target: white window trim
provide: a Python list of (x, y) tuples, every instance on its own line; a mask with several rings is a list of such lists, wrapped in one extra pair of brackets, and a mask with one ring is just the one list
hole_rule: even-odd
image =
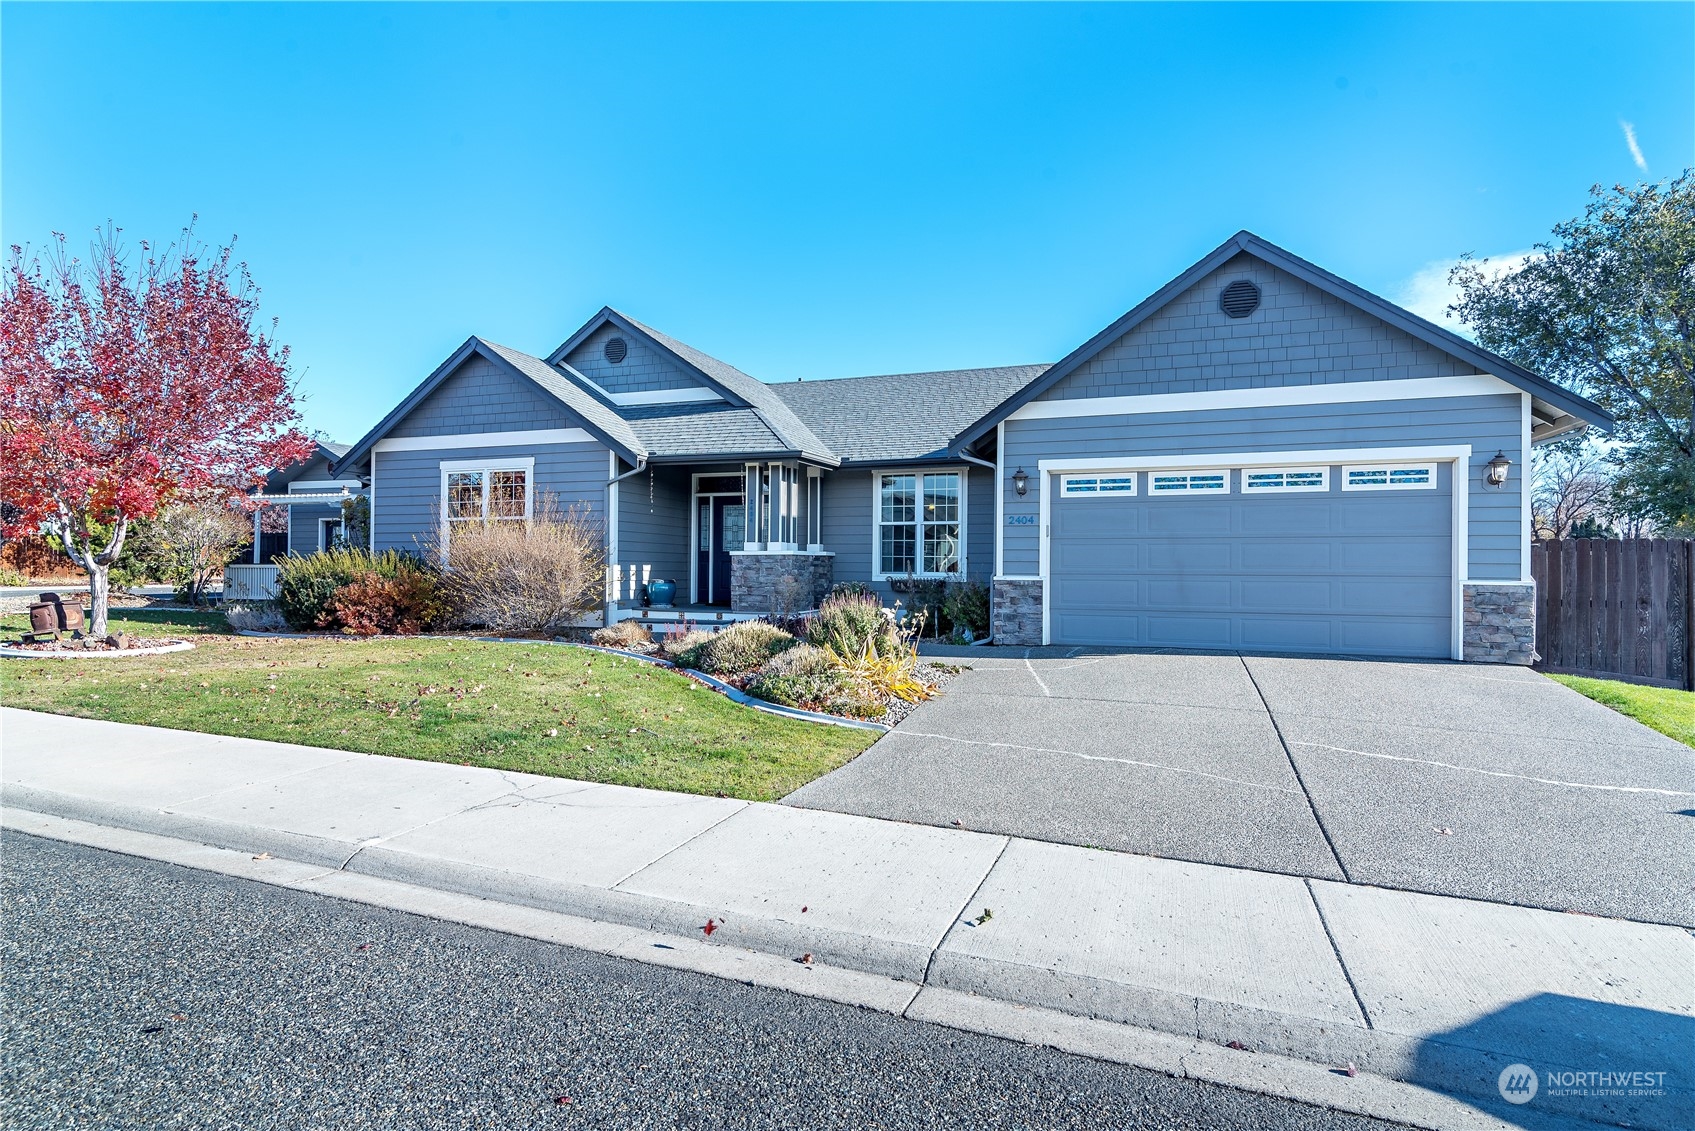
[[(496, 457), (481, 459), (441, 461), (439, 465), (439, 486), (440, 528), (443, 549), (446, 548), (450, 523), (448, 512), (448, 479), (450, 474), (458, 472), (492, 472), (521, 470), (526, 473), (523, 521), (527, 524), (532, 520), (535, 490), (534, 457)], [(483, 484), (483, 517), (487, 522), (489, 481), (485, 473)]]
[[(933, 466), (914, 468), (876, 468), (870, 473), (871, 497), (871, 557), (872, 577), (874, 581), (898, 580), (910, 576), (923, 579), (953, 579), (964, 580), (967, 576), (968, 558), (969, 468), (965, 466)], [(881, 569), (880, 534), (882, 526), (880, 499), (882, 477), (898, 475), (912, 475), (917, 477), (917, 504), (921, 512), (923, 491), (922, 477), (927, 474), (958, 474), (960, 482), (959, 552), (959, 569), (951, 572), (884, 573)], [(924, 521), (918, 516), (914, 524), (917, 528), (915, 550), (917, 565), (922, 563)]]
[[(1134, 472), (1121, 473), (1068, 474), (1060, 476), (1060, 493), (1063, 497), (1092, 499), (1133, 497), (1138, 495), (1138, 484), (1139, 474)], [(1127, 478), (1129, 485), (1127, 490), (1116, 490), (1103, 491), (1098, 489), (1087, 491), (1071, 489), (1071, 481), (1075, 479), (1087, 479), (1097, 483), (1102, 478)]]
[(332, 523), (344, 526), (344, 519), (338, 516), (332, 517), (326, 516), (318, 518), (318, 550), (322, 552), (330, 548), (325, 533), (327, 526)]
[[(1350, 463), (1342, 465), (1341, 488), (1344, 492), (1383, 491), (1436, 490), (1439, 478), (1439, 470), (1435, 461), (1404, 461), (1374, 461), (1367, 463)], [(1375, 471), (1380, 469), (1393, 473), (1398, 470), (1404, 471), (1417, 469), (1428, 473), (1428, 481), (1423, 483), (1391, 483), (1375, 484), (1350, 482), (1350, 472), (1363, 471)]]
[[(1148, 494), (1150, 498), (1157, 497), (1207, 495), (1227, 495), (1232, 493), (1232, 474), (1229, 468), (1206, 467), (1202, 468), (1170, 468), (1150, 470), (1148, 474)], [(1155, 477), (1161, 475), (1183, 475), (1186, 481), (1182, 488), (1156, 489)], [(1187, 481), (1198, 475), (1222, 477), (1222, 487), (1195, 487)]]
[[(1242, 495), (1259, 495), (1285, 493), (1319, 493), (1328, 492), (1330, 488), (1329, 465), (1301, 466), (1248, 467), (1240, 469)], [(1286, 474), (1290, 473), (1317, 473), (1320, 477), (1318, 484), (1282, 484), (1274, 486), (1250, 486), (1249, 477), (1256, 474)]]
[(1161, 468), (1236, 466), (1252, 465), (1263, 467), (1393, 461), (1400, 462), (1429, 461), (1452, 464), (1450, 493), (1451, 526), (1451, 659), (1463, 660), (1463, 589), (1468, 582), (1469, 560), (1469, 465), (1472, 454), (1471, 445), (1444, 445), (1436, 446), (1371, 449), (1312, 449), (1280, 452), (1218, 453), (1171, 457), (1098, 457), (1043, 459), (1037, 462), (1039, 520), (1038, 577), (1043, 583), (1042, 644), (1051, 641), (1051, 601), (1046, 599), (1051, 561), (1050, 484), (1056, 473), (1077, 470), (1145, 470)]

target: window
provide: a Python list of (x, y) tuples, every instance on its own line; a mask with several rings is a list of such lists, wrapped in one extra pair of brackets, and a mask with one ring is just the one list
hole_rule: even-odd
[(481, 461), (446, 461), (441, 464), (443, 521), (450, 530), (457, 523), (484, 523), (494, 521), (526, 521), (531, 515), (533, 459), (527, 457), (521, 460)]
[(876, 505), (876, 534), (877, 574), (880, 578), (909, 574), (932, 575), (956, 574), (963, 570), (962, 551), (962, 474), (958, 472), (884, 474), (879, 477)]
[(1436, 486), (1437, 472), (1435, 463), (1415, 464), (1382, 464), (1349, 466), (1344, 468), (1343, 491), (1368, 490), (1431, 489)]
[(1230, 479), (1229, 471), (1149, 472), (1149, 495), (1211, 493), (1229, 493)]
[(1255, 493), (1320, 492), (1329, 490), (1328, 467), (1306, 467), (1302, 468), (1251, 468), (1243, 470), (1241, 486), (1244, 494)]
[(1136, 477), (1134, 473), (1113, 475), (1061, 475), (1061, 495), (1069, 496), (1136, 495)]

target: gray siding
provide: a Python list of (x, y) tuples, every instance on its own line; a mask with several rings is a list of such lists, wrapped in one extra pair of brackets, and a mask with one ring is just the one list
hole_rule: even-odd
[[(1006, 421), (1004, 468), (1024, 467), (1031, 477), (1029, 493), (1021, 499), (1011, 490), (1010, 473), (1003, 481), (1005, 515), (1038, 515), (1039, 459), (1098, 456), (1146, 456), (1343, 448), (1365, 448), (1471, 444), (1473, 457), (1466, 473), (1469, 511), (1469, 570), (1471, 579), (1516, 579), (1522, 576), (1519, 478), (1527, 464), (1522, 447), (1521, 397), (1517, 394), (1310, 406), (1288, 406), (1210, 411)], [(1039, 527), (1004, 526), (1002, 572), (1008, 576), (1035, 576), (1039, 568)], [(1503, 490), (1483, 487), (1483, 468), (1499, 448), (1513, 461), (1512, 478)]]
[[(1453, 376), (1474, 373), (1476, 369), (1254, 257), (1243, 254), (1213, 272), (1043, 394), (1042, 400)], [(1247, 278), (1261, 287), (1261, 305), (1244, 319), (1229, 319), (1218, 307), (1218, 294), (1230, 281)]]
[(308, 505), (300, 504), (290, 508), (289, 552), (301, 555), (308, 555), (319, 550), (319, 521), (325, 518), (341, 518), (340, 504)]
[(486, 432), (533, 430), (582, 426), (580, 422), (557, 401), (528, 380), (479, 355), (473, 355), (385, 435), (396, 438)]
[(380, 452), (373, 454), (373, 532), (377, 548), (425, 552), (436, 535), (441, 498), (440, 463), (445, 460), (500, 459), (530, 456), (535, 458), (535, 492), (552, 492), (562, 506), (583, 505), (591, 520), (604, 524), (606, 488), (610, 472), (609, 450), (596, 442), (528, 446), (466, 447), (420, 451)]
[[(870, 582), (885, 602), (892, 603), (897, 597), (885, 582), (873, 582), (873, 477), (881, 471), (847, 469), (825, 472), (822, 491), (823, 536), (824, 548), (834, 553), (834, 580)], [(970, 465), (963, 469), (966, 475), (965, 510), (966, 569), (962, 577), (987, 582), (994, 572), (994, 542), (993, 473), (988, 469)]]
[(690, 529), (691, 469), (682, 467), (658, 467), (618, 483), (618, 493), (618, 566), (651, 565), (651, 579), (669, 579), (678, 583), (679, 601), (688, 600), (690, 571)]
[[(608, 323), (593, 333), (564, 358), (566, 362), (606, 390), (614, 393), (701, 388), (703, 384), (672, 357), (654, 348), (639, 338)], [(623, 337), (629, 350), (623, 362), (613, 364), (604, 357), (604, 344), (611, 337)]]

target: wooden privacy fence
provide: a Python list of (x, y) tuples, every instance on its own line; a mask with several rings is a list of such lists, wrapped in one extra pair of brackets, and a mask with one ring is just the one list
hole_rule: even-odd
[(1532, 549), (1532, 574), (1537, 584), (1535, 636), (1541, 670), (1695, 691), (1695, 541), (1680, 539), (1566, 539), (1536, 543)]

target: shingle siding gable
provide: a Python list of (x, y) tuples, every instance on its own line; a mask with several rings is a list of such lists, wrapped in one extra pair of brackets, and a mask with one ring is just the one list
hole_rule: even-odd
[[(1415, 379), (1476, 373), (1476, 368), (1253, 256), (1239, 253), (1041, 395), (1041, 400), (1190, 392), (1358, 381)], [(1229, 282), (1248, 278), (1261, 288), (1261, 306), (1247, 318), (1230, 319), (1218, 308), (1219, 293)]]
[(386, 434), (398, 438), (420, 436), (580, 427), (581, 423), (560, 404), (529, 381), (515, 376), (484, 356), (473, 354)]
[[(609, 393), (623, 393), (704, 388), (703, 384), (674, 359), (610, 322), (592, 333), (564, 358), (567, 363)], [(628, 351), (623, 361), (615, 364), (607, 360), (604, 353), (605, 342), (612, 337), (623, 337)]]

